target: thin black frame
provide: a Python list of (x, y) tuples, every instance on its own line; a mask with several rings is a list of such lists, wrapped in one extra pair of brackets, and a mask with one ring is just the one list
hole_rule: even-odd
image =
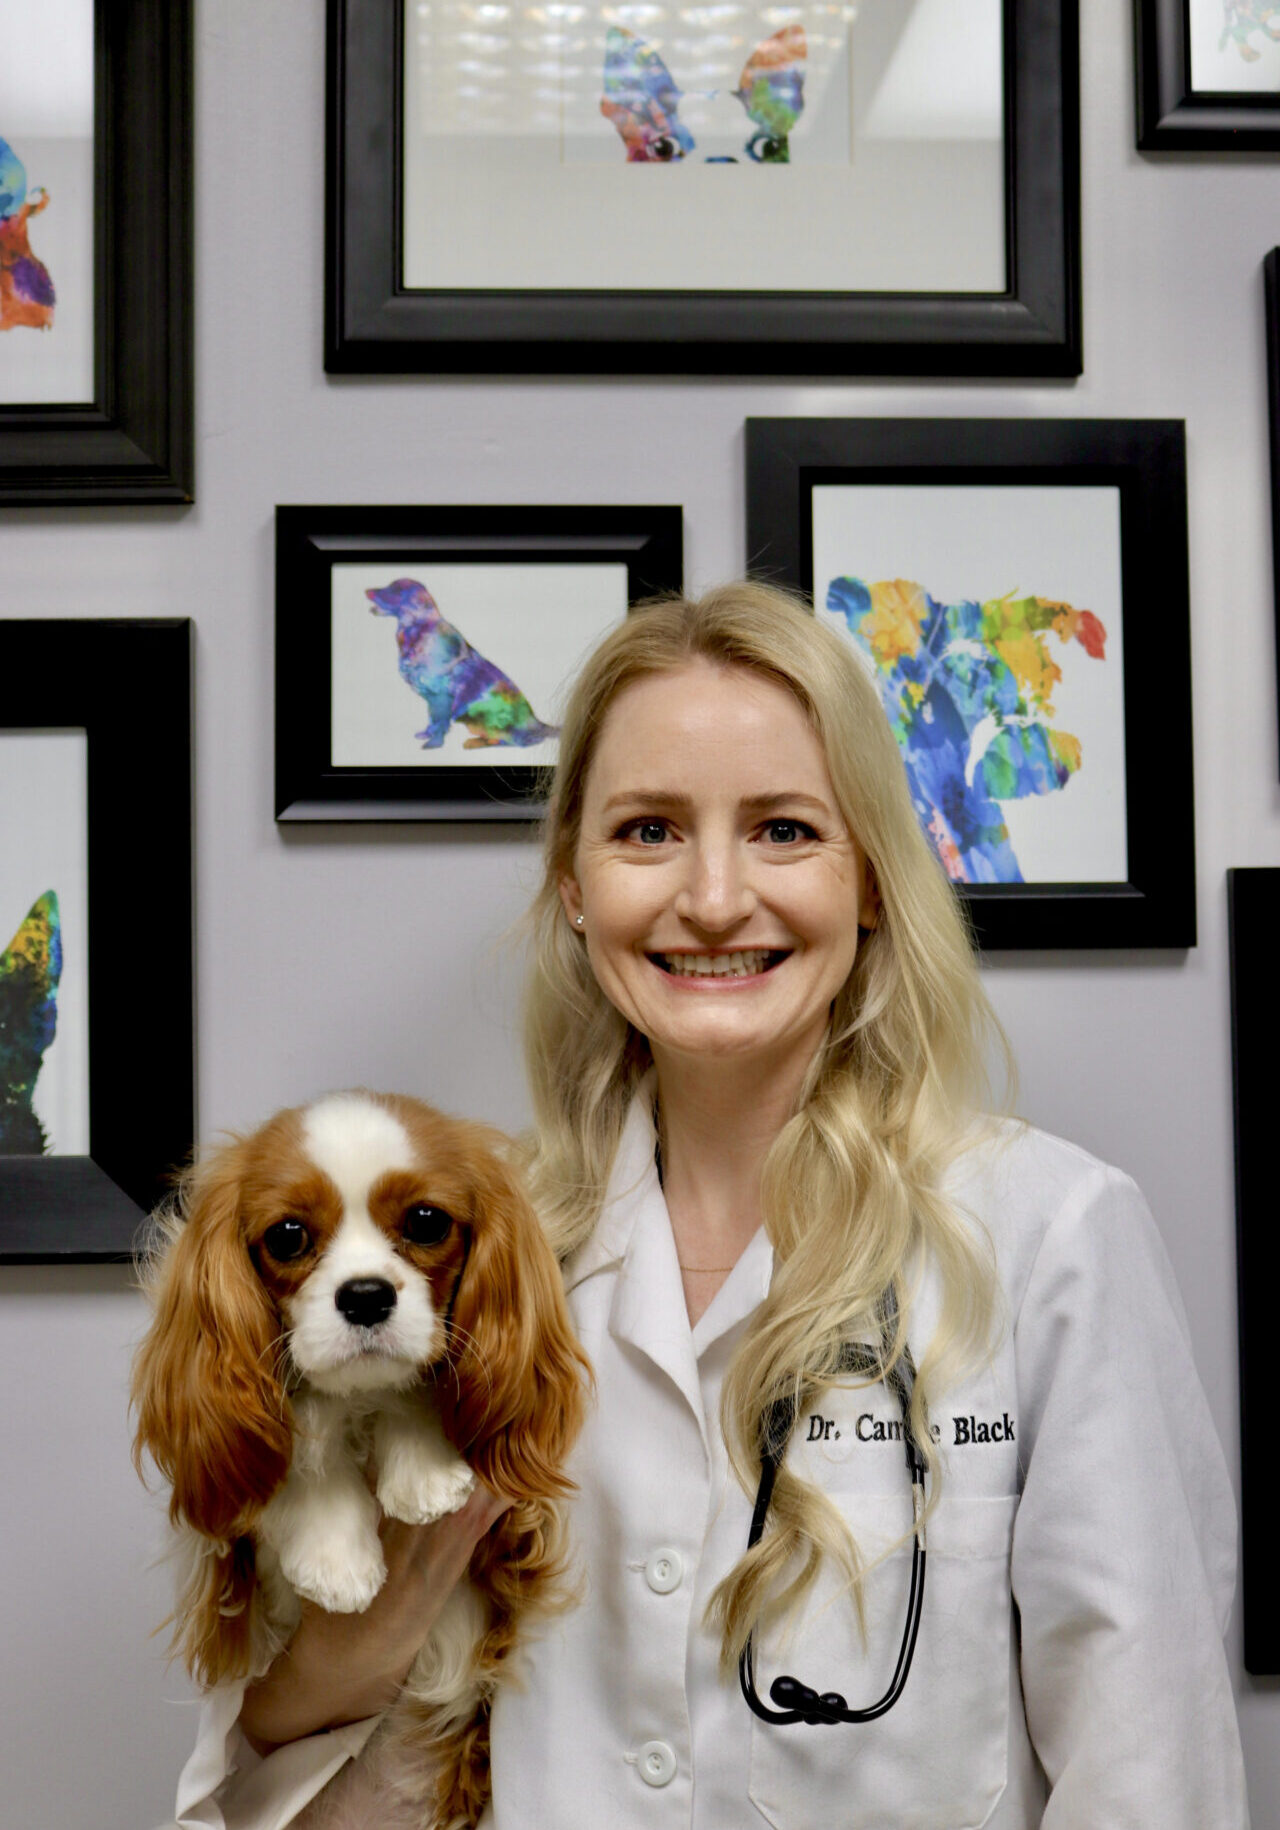
[[(677, 506), (469, 506), (281, 506), (276, 509), (276, 705), (275, 818), (281, 822), (344, 821), (527, 821), (540, 815), (539, 786), (545, 771), (536, 765), (476, 768), (335, 767), (331, 760), (331, 725), (315, 708), (331, 706), (331, 569), (342, 562), (420, 564), (432, 558), (452, 563), (565, 563), (626, 565), (628, 604), (683, 588), (683, 515)], [(291, 657), (287, 677), (278, 660), (286, 649)]]
[[(1188, 948), (1196, 939), (1185, 433), (1182, 421), (963, 419), (749, 419), (746, 423), (747, 565), (753, 574), (813, 594), (811, 491), (816, 483), (1116, 485), (1120, 494), (1128, 879), (1124, 884), (958, 885), (982, 949)], [(1159, 616), (1158, 678), (1151, 653), (1139, 650), (1139, 631)]]
[(1006, 200), (1007, 290), (998, 294), (559, 291), (407, 289), (401, 284), (402, 0), (328, 0), (325, 368), (331, 373), (428, 372), (1074, 376), (1081, 373), (1078, 0), (1003, 0), (1006, 59)]
[(0, 621), (0, 729), (83, 728), (87, 735), (90, 1152), (86, 1156), (0, 1157), (0, 1262), (127, 1261), (138, 1225), (167, 1191), (169, 1175), (189, 1158), (194, 1138), (194, 1047), (192, 841), (192, 624), (188, 618)]
[(1224, 92), (1195, 91), (1191, 84), (1188, 0), (1134, 0), (1136, 83), (1136, 145), (1142, 151), (1266, 151), (1280, 148), (1280, 93), (1270, 102), (1256, 91)]
[(1255, 1676), (1280, 1674), (1280, 1582), (1274, 1552), (1274, 1521), (1271, 1494), (1273, 1439), (1269, 1413), (1274, 1369), (1274, 1292), (1280, 1272), (1280, 1238), (1275, 1225), (1274, 1134), (1275, 1130), (1274, 1073), (1275, 1040), (1280, 1021), (1280, 997), (1274, 971), (1275, 936), (1280, 929), (1280, 868), (1246, 868), (1227, 871), (1233, 1084), (1242, 1490), (1242, 1575), (1245, 1669)]
[(192, 0), (95, 0), (95, 277), (94, 400), (90, 403), (0, 407), (0, 505), (25, 506), (113, 503), (172, 504), (193, 501), (192, 208)]
[(1269, 427), (1272, 542), (1276, 644), (1276, 669), (1277, 707), (1280, 712), (1280, 248), (1272, 250), (1264, 259), (1265, 338)]

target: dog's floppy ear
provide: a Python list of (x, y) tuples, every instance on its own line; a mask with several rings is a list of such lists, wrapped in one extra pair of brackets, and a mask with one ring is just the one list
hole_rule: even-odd
[(454, 1301), (450, 1329), (457, 1348), (438, 1384), (445, 1431), (485, 1484), (515, 1501), (543, 1498), (570, 1490), (562, 1463), (583, 1419), (589, 1365), (573, 1335), (558, 1266), (529, 1202), (511, 1171), (485, 1147), (477, 1150), (473, 1176), (476, 1198), (470, 1249)]
[(185, 1177), (175, 1213), (162, 1224), (170, 1239), (144, 1277), (152, 1285), (156, 1314), (134, 1363), (132, 1395), (138, 1421), (133, 1454), (138, 1468), (146, 1451), (173, 1486), (169, 1515), (208, 1537), (227, 1540), (245, 1531), (288, 1472), (292, 1447), (292, 1417), (279, 1374), (281, 1323), (274, 1304), (256, 1274), (239, 1223), (240, 1188), (245, 1146), (238, 1140), (222, 1148)]

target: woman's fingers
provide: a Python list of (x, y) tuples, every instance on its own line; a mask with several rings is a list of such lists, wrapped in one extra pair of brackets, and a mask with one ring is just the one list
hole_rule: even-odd
[(368, 1608), (360, 1614), (329, 1614), (311, 1602), (304, 1603), (299, 1626), (288, 1649), (246, 1693), (240, 1726), (259, 1753), (322, 1728), (376, 1714), (389, 1706), (453, 1588), (465, 1572), (476, 1544), (512, 1503), (478, 1484), (461, 1509), (428, 1525), (412, 1525), (384, 1516), (379, 1527), (388, 1577)]
[(394, 1586), (412, 1570), (432, 1588), (449, 1587), (464, 1573), (476, 1544), (513, 1503), (478, 1483), (461, 1509), (427, 1525), (412, 1525), (384, 1516), (379, 1527), (388, 1571), (387, 1586)]
[(478, 1482), (458, 1516), (462, 1517), (469, 1514), (478, 1527), (476, 1533), (477, 1541), (515, 1503), (509, 1498), (494, 1492)]

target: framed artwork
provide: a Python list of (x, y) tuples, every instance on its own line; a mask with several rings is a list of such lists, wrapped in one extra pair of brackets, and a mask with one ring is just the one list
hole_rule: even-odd
[(1078, 0), (966, 0), (962, 9), (915, 0), (838, 0), (836, 5), (748, 0), (731, 11), (599, 0), (524, 14), (479, 12), (464, 0), (329, 0), (325, 367), (331, 372), (497, 372), (1073, 375), (1080, 374)]
[(191, 792), (192, 623), (185, 619), (137, 620), (0, 620), (0, 1164), (0, 1260), (11, 1262), (127, 1259), (136, 1229), (191, 1152), (194, 1132)]
[(982, 948), (1189, 947), (1196, 939), (1184, 429), (1175, 421), (757, 419), (746, 422), (748, 567), (755, 574), (811, 594), (817, 616), (847, 640), (872, 675), (899, 742), (922, 826), (964, 902)]
[(193, 488), (192, 369), (191, 0), (0, 0), (5, 49), (0, 74), (0, 505), (190, 502)]
[(541, 782), (556, 760), (559, 710), (577, 668), (602, 635), (643, 598), (683, 589), (682, 511), (677, 507), (288, 507), (276, 510), (276, 819), (283, 821), (528, 820), (542, 811)]
[(1275, 0), (1135, 0), (1137, 99), (1137, 146), (1145, 151), (1264, 150), (1280, 148), (1280, 4)]
[(1280, 1578), (1276, 1574), (1270, 1476), (1274, 1451), (1269, 1412), (1273, 1378), (1274, 1311), (1272, 1298), (1280, 1266), (1280, 1244), (1274, 1222), (1274, 1050), (1280, 1003), (1274, 970), (1275, 935), (1280, 928), (1280, 868), (1247, 868), (1228, 871), (1239, 1324), (1242, 1479), (1242, 1572), (1245, 1668), (1253, 1675), (1280, 1675)]
[(1264, 262), (1264, 275), (1267, 381), (1269, 418), (1273, 561), (1277, 642), (1277, 703), (1280, 707), (1280, 247), (1269, 253)]

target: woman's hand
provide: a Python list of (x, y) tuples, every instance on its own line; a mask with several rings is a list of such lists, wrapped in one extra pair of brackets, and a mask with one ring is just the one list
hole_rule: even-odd
[(379, 1527), (387, 1569), (386, 1581), (366, 1611), (355, 1614), (329, 1614), (311, 1602), (303, 1604), (300, 1623), (289, 1644), (261, 1678), (246, 1688), (239, 1724), (251, 1746), (262, 1756), (283, 1743), (379, 1713), (390, 1705), (456, 1583), (466, 1571), (475, 1546), (511, 1503), (478, 1484), (461, 1509), (429, 1525), (419, 1527), (384, 1517)]

